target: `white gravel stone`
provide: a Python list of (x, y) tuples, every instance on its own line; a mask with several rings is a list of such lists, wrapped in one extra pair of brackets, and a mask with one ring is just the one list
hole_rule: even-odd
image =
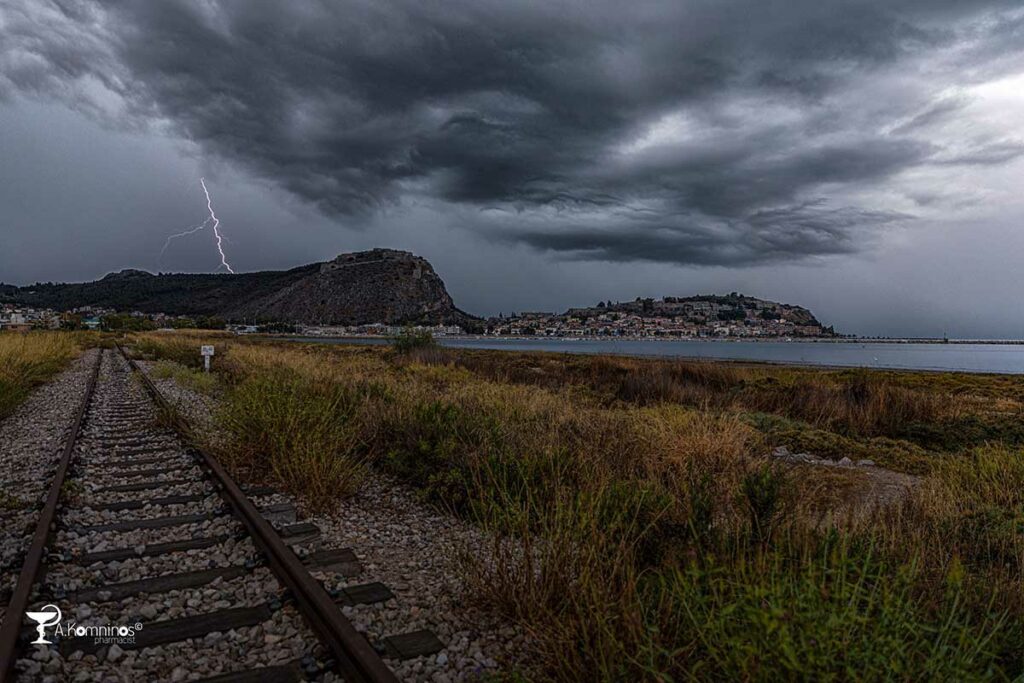
[(9, 594), (13, 589), (40, 510), (47, 494), (70, 428), (90, 375), (99, 355), (99, 350), (89, 350), (51, 381), (33, 391), (14, 413), (0, 422), (0, 492), (7, 494), (0, 498), (0, 608), (0, 623), (4, 617)]
[[(284, 589), (267, 567), (258, 566), (256, 549), (233, 518), (226, 515), (192, 524), (127, 531), (94, 531), (83, 526), (188, 514), (219, 513), (223, 506), (215, 494), (190, 503), (107, 512), (94, 506), (107, 502), (150, 499), (176, 493), (213, 493), (210, 483), (173, 434), (157, 426), (151, 402), (120, 359), (109, 352), (104, 357), (96, 392), (76, 447), (55, 544), (66, 558), (80, 553), (122, 548), (143, 551), (152, 544), (201, 536), (227, 535), (222, 543), (199, 550), (83, 565), (58, 559), (48, 565), (45, 594), (81, 627), (131, 625), (137, 629), (161, 620), (189, 617), (222, 609), (271, 604), (272, 616), (259, 625), (137, 651), (126, 641), (111, 641), (95, 654), (73, 653), (65, 659), (55, 647), (17, 661), (18, 680), (125, 681), (186, 680), (304, 659), (322, 667), (326, 654), (295, 608), (284, 604)], [(246, 573), (230, 579), (219, 578), (199, 587), (114, 599), (110, 590), (101, 590), (91, 602), (70, 605), (62, 596), (77, 590), (205, 568), (243, 566)], [(168, 468), (165, 463), (190, 464), (185, 470), (166, 474), (141, 474), (100, 464), (129, 457), (168, 459), (157, 465), (138, 465), (137, 470)], [(96, 491), (104, 486), (143, 481), (159, 482), (181, 478), (184, 484), (136, 493)], [(131, 455), (130, 450), (111, 443), (125, 438), (144, 442), (160, 449), (158, 454)], [(273, 645), (263, 642), (266, 632), (276, 636)]]

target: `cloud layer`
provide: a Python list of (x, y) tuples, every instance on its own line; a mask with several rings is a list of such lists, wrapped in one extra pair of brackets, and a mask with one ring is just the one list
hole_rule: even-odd
[(412, 201), (449, 208), (459, 221), (495, 243), (522, 244), (572, 260), (742, 266), (791, 262), (869, 250), (879, 237), (948, 197), (941, 173), (1010, 163), (1024, 153), (1020, 131), (1006, 121), (978, 119), (966, 133), (959, 126), (977, 103), (972, 89), (1021, 72), (1024, 19), (1017, 2), (990, 0), (792, 0), (782, 3), (730, 0), (641, 2), (375, 1), (326, 2), (135, 0), (112, 2), (6, 0), (0, 7), (0, 95), (57, 98), (114, 126), (156, 131), (193, 140), (208, 155), (236, 165), (339, 218), (364, 217)]

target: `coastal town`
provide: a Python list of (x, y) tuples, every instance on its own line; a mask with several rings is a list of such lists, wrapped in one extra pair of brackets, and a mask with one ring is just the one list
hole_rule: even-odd
[(638, 299), (628, 302), (601, 302), (595, 307), (570, 309), (563, 314), (528, 312), (488, 319), (488, 333), (500, 336), (594, 337), (668, 338), (759, 337), (835, 337), (834, 331), (821, 325), (806, 309), (743, 296), (734, 293), (726, 296), (652, 299)]
[[(435, 336), (454, 336), (467, 334), (502, 337), (595, 338), (652, 338), (675, 339), (710, 338), (832, 338), (840, 336), (830, 327), (823, 326), (807, 309), (732, 293), (724, 296), (708, 295), (691, 297), (639, 298), (626, 302), (600, 302), (594, 307), (572, 308), (561, 314), (549, 312), (526, 312), (502, 314), (482, 320), (473, 327), (453, 325), (417, 326), (419, 330), (429, 331)], [(350, 326), (304, 326), (301, 332), (311, 336), (392, 336), (403, 330), (402, 326), (377, 324)]]
[[(414, 325), (415, 329), (440, 337), (466, 335), (510, 337), (523, 336), (562, 338), (617, 337), (634, 338), (816, 338), (837, 336), (832, 328), (822, 326), (805, 308), (762, 300), (733, 293), (728, 295), (654, 299), (637, 299), (627, 302), (601, 302), (594, 307), (572, 308), (564, 313), (528, 312), (504, 314), (463, 324)], [(23, 331), (31, 329), (74, 329), (145, 330), (201, 328), (229, 330), (240, 334), (259, 333), (288, 333), (322, 337), (347, 336), (390, 337), (399, 334), (407, 325), (379, 322), (356, 325), (304, 324), (296, 322), (258, 320), (226, 321), (216, 317), (173, 315), (135, 311), (121, 312), (108, 308), (86, 306), (64, 311), (3, 304), (0, 308), (0, 329)]]
[[(9, 304), (0, 304), (0, 330), (15, 331), (27, 331), (35, 329), (53, 330), (62, 329), (87, 329), (85, 322), (85, 317), (65, 312), (56, 311), (51, 309), (39, 309)], [(94, 321), (89, 321), (98, 329), (100, 325), (98, 316)]]

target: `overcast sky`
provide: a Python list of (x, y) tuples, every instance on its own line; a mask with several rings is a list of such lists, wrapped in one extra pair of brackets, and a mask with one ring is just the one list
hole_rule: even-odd
[(1024, 338), (1024, 11), (1019, 0), (683, 0), (643, 1), (394, 0), (80, 1), (0, 0), (0, 282), (88, 280), (122, 268), (209, 272), (220, 264), (210, 226), (165, 245), (167, 236), (200, 225), (208, 214), (199, 178), (205, 178), (234, 271), (286, 268), (377, 245), (411, 250), (431, 260), (460, 307), (476, 314), (564, 308), (609, 299), (737, 291), (806, 306), (840, 331), (869, 334)]

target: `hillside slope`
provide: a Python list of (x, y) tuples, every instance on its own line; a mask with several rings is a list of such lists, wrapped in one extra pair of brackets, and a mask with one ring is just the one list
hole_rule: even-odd
[(408, 252), (386, 249), (344, 254), (329, 262), (312, 264), (284, 271), (264, 271), (241, 274), (154, 274), (137, 270), (123, 270), (93, 282), (64, 284), (46, 283), (23, 287), (0, 286), (0, 301), (60, 310), (89, 306), (174, 315), (212, 315), (234, 320), (299, 322), (308, 324), (427, 323), (460, 324), (474, 319), (455, 307), (440, 278), (427, 261)]

